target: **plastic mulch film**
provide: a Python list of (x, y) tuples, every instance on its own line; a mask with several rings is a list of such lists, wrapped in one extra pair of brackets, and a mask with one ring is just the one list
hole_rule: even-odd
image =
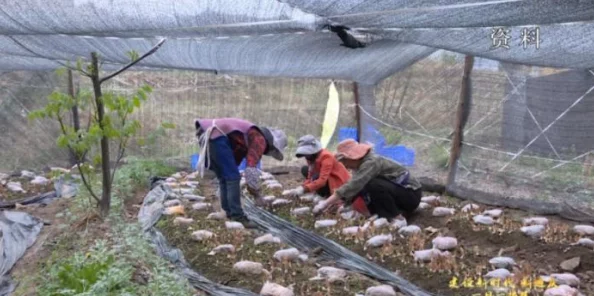
[(320, 246), (324, 251), (320, 254), (320, 259), (334, 261), (338, 267), (365, 275), (385, 283), (397, 287), (401, 292), (411, 296), (428, 296), (432, 294), (420, 288), (403, 278), (396, 275), (392, 272), (375, 264), (333, 241), (309, 231), (303, 229), (270, 213), (263, 209), (256, 207), (251, 200), (246, 198), (245, 209), (248, 214), (250, 219), (269, 232), (291, 245), (302, 250), (311, 250)]
[(36, 218), (24, 212), (8, 211), (0, 211), (0, 217), (1, 241), (0, 248), (0, 296), (9, 296), (16, 287), (9, 274), (8, 274), (14, 265), (25, 253), (28, 248), (34, 244), (43, 226), (43, 222)]
[(158, 254), (176, 266), (181, 274), (186, 277), (192, 286), (211, 295), (217, 296), (238, 295), (253, 296), (257, 295), (250, 291), (226, 286), (215, 283), (204, 277), (199, 274), (191, 268), (184, 258), (183, 254), (180, 250), (169, 245), (165, 237), (154, 226), (161, 217), (164, 208), (163, 202), (169, 199), (173, 199), (177, 198), (173, 191), (160, 180), (152, 184), (152, 189), (145, 198), (138, 215), (138, 219), (146, 235), (154, 245)]

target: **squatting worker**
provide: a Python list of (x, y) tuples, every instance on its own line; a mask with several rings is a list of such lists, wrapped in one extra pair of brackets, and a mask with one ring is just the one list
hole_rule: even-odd
[(412, 177), (407, 169), (393, 161), (373, 153), (370, 145), (359, 143), (352, 139), (348, 139), (341, 142), (337, 147), (336, 158), (348, 168), (354, 171), (350, 180), (335, 191), (333, 195), (326, 200), (325, 208), (341, 200), (350, 205), (354, 196), (363, 195), (369, 212), (373, 215), (391, 220), (395, 218), (402, 219), (417, 209), (422, 196), (421, 185), (416, 179)]
[[(215, 173), (219, 181), (221, 206), (228, 218), (240, 222), (247, 228), (253, 228), (257, 226), (247, 218), (243, 211), (240, 198), (241, 194), (240, 185), (241, 177), (237, 166), (246, 158), (246, 167), (244, 174), (248, 191), (253, 195), (259, 197), (260, 181), (260, 172), (256, 167), (263, 155), (270, 156), (279, 161), (283, 161), (283, 152), (288, 143), (285, 133), (281, 130), (258, 126), (246, 120), (235, 118), (220, 118), (218, 119), (200, 119), (195, 121), (195, 126), (201, 147), (200, 159), (197, 167), (202, 177), (204, 169), (207, 165)], [(208, 144), (204, 145), (207, 138)], [(206, 166), (206, 158), (209, 160)]]
[[(307, 165), (302, 167), (301, 173), (306, 179), (302, 185), (290, 190), (284, 191), (282, 195), (294, 197), (302, 195), (306, 193), (316, 193), (322, 197), (327, 198), (350, 179), (350, 174), (343, 164), (338, 161), (332, 153), (322, 147), (321, 142), (312, 135), (306, 135), (297, 140), (296, 157), (301, 158), (305, 158)], [(352, 208), (364, 215), (369, 215), (362, 196), (354, 199)]]

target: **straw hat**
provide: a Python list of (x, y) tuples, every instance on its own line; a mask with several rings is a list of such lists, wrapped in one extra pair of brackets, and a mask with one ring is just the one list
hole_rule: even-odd
[(339, 143), (337, 147), (336, 160), (348, 159), (353, 160), (358, 160), (362, 158), (369, 153), (372, 147), (370, 145), (366, 144), (359, 143), (352, 139), (348, 139)]

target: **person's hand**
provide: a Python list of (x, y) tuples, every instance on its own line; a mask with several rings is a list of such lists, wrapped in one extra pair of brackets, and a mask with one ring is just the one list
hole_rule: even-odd
[(283, 191), (282, 195), (284, 196), (291, 197), (297, 197), (303, 195), (304, 191), (304, 188), (301, 186), (298, 187), (293, 189)]

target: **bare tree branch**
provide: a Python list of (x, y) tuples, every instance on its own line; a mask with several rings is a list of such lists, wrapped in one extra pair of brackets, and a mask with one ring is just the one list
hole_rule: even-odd
[(162, 45), (166, 40), (167, 39), (162, 39), (150, 50), (143, 55), (138, 58), (115, 72), (107, 76), (100, 79), (99, 82), (100, 84), (118, 75), (136, 64), (157, 51)]
[[(83, 172), (80, 167), (80, 161), (81, 159), (79, 158), (76, 164), (77, 167), (81, 176), (83, 183), (89, 192), (92, 197), (99, 203), (100, 200), (94, 192), (91, 186), (87, 181)], [(58, 114), (57, 115), (57, 119), (59, 123), (62, 132), (65, 136), (67, 134), (63, 121), (62, 117)], [(76, 156), (76, 153), (73, 148), (69, 145), (68, 144), (68, 149), (74, 153)], [(83, 155), (83, 159), (84, 159), (84, 155), (86, 155), (86, 150)]]

